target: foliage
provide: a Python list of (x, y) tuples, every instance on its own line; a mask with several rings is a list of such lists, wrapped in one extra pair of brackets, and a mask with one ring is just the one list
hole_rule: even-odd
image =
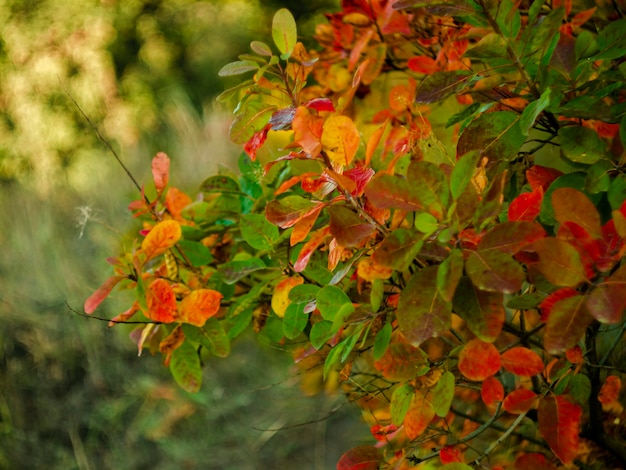
[(272, 26), (274, 46), (253, 40), (250, 53), (221, 68), (222, 77), (255, 73), (219, 98), (238, 101), (229, 137), (246, 149), (239, 161), (240, 175), (224, 172), (206, 179), (196, 200), (169, 184), (168, 158), (160, 153), (153, 159), (154, 192), (130, 204), (136, 216), (147, 216), (141, 240), (132, 251), (110, 261), (116, 272), (85, 303), (85, 312), (92, 313), (115, 285), (135, 290), (137, 301), (112, 322), (126, 321), (140, 313), (144, 318), (134, 334), (139, 350), (161, 351), (176, 381), (189, 392), (200, 388), (202, 362), (210, 355), (227, 356), (230, 342), (250, 326), (263, 337), (293, 349), (309, 392), (338, 387), (361, 408), (377, 444), (353, 448), (338, 461), (337, 469), (413, 468), (421, 464), (446, 468), (554, 468), (558, 465), (611, 469), (624, 464), (622, 381), (626, 299), (626, 179), (624, 175), (626, 22), (618, 3), (525, 2), (474, 0), (434, 1), (402, 0), (396, 2), (343, 0), (342, 9), (316, 28), (317, 49), (307, 50), (298, 40), (296, 23), (287, 9), (277, 11)]

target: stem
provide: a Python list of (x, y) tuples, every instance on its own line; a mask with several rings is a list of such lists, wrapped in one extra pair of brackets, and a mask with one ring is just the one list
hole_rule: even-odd
[(494, 442), (486, 449), (483, 452), (475, 461), (477, 465), (505, 440), (515, 429), (521, 422), (525, 418), (527, 411), (518, 416), (516, 419), (498, 439)]

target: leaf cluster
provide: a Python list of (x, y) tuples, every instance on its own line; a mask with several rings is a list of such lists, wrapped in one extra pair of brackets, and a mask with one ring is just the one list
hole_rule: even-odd
[(159, 153), (152, 163), (157, 199), (131, 203), (132, 210), (149, 215), (152, 221), (140, 247), (115, 262), (116, 272), (85, 304), (87, 314), (122, 280), (137, 292), (137, 303), (117, 319), (122, 321), (139, 312), (151, 321), (136, 331), (138, 345), (161, 350), (176, 380), (189, 391), (199, 388), (201, 360), (208, 354), (227, 356), (229, 343), (250, 325), (261, 337), (293, 350), (308, 393), (339, 388), (362, 409), (378, 445), (353, 448), (336, 464), (338, 469), (408, 468), (438, 457), (441, 468), (458, 469), (481, 466), (556, 468), (559, 463), (583, 467), (600, 458), (605, 466), (619, 465), (625, 457), (617, 423), (625, 413), (620, 395), (626, 303), (625, 77), (626, 23), (619, 8), (603, 4), (585, 10), (570, 2), (494, 2), (483, 0), (367, 2), (343, 0), (341, 9), (315, 30), (319, 49), (307, 50), (298, 40), (296, 23), (287, 9), (278, 10), (272, 23), (273, 46), (253, 40), (250, 53), (221, 68), (220, 76), (253, 74), (219, 98), (238, 102), (229, 136), (246, 150), (239, 160), (240, 175), (223, 173), (206, 179), (195, 201), (168, 184), (168, 158)]

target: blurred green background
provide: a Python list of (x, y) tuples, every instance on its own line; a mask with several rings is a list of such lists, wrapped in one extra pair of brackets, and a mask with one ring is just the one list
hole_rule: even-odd
[[(361, 442), (367, 432), (354, 432), (359, 414), (339, 395), (302, 396), (287, 353), (257, 345), (252, 337), (236, 341), (231, 358), (207, 363), (202, 392), (192, 396), (179, 390), (157, 356), (138, 357), (124, 325), (108, 330), (105, 323), (76, 316), (67, 306), (81, 311), (83, 301), (111, 272), (104, 258), (117, 254), (137, 228), (125, 206), (137, 196), (132, 185), (66, 94), (71, 94), (116, 149), (139, 181), (148, 182), (151, 157), (162, 150), (172, 158), (172, 184), (190, 192), (221, 165), (233, 168), (240, 150), (227, 141), (229, 110), (218, 108), (213, 97), (229, 85), (217, 77), (218, 68), (247, 51), (251, 39), (270, 41), (271, 15), (285, 5), (295, 14), (303, 38), (310, 38), (322, 12), (337, 9), (336, 1), (65, 0), (5, 0), (0, 3), (0, 242), (0, 469), (332, 469), (341, 452)], [(127, 308), (130, 299), (116, 293), (97, 312), (108, 318)]]

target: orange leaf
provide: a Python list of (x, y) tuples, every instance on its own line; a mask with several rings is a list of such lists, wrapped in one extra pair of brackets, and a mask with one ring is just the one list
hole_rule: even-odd
[(140, 309), (139, 302), (135, 301), (129, 309), (116, 316), (109, 321), (108, 326), (109, 328), (114, 326), (119, 323), (124, 323), (137, 313)]
[(279, 282), (274, 289), (271, 301), (271, 306), (273, 310), (279, 318), (283, 318), (290, 303), (289, 296), (290, 291), (296, 286), (302, 284), (304, 281), (302, 277), (298, 276), (293, 276), (291, 277), (286, 277)]
[(294, 266), (294, 270), (297, 272), (301, 272), (305, 269), (312, 254), (316, 251), (319, 246), (330, 233), (330, 227), (326, 226), (314, 232), (310, 240), (306, 243), (302, 249)]
[(153, 178), (157, 192), (160, 194), (167, 185), (169, 177), (170, 161), (167, 155), (163, 152), (159, 152), (152, 160), (152, 164), (151, 165)]
[(179, 321), (189, 323), (200, 327), (204, 326), (207, 319), (214, 316), (218, 313), (220, 306), (220, 302), (223, 296), (220, 292), (208, 289), (199, 289), (193, 291), (181, 301), (178, 318)]
[(365, 161), (365, 165), (369, 166), (375, 151), (378, 146), (385, 131), (389, 122), (389, 119), (386, 119), (380, 127), (373, 131), (367, 142), (366, 146)]
[(320, 206), (317, 210), (306, 216), (297, 221), (293, 228), (290, 238), (290, 245), (293, 246), (302, 241), (306, 238), (321, 213), (322, 207)]
[(357, 272), (359, 277), (367, 281), (371, 282), (377, 279), (389, 279), (393, 273), (393, 269), (377, 264), (373, 257), (367, 257), (361, 259), (358, 263), (357, 268)]
[(519, 414), (524, 413), (535, 407), (539, 396), (530, 390), (524, 389), (518, 389), (508, 394), (503, 402), (503, 406), (506, 411), (513, 414)]
[(89, 314), (93, 313), (100, 304), (110, 293), (115, 286), (121, 281), (127, 277), (125, 276), (111, 276), (85, 301), (84, 305), (84, 309), (85, 313)]
[(354, 122), (349, 117), (341, 115), (332, 115), (324, 122), (321, 142), (334, 168), (338, 169), (346, 166), (350, 164), (355, 156), (360, 143), (360, 134)]
[(294, 142), (300, 145), (304, 151), (314, 157), (320, 153), (322, 146), (321, 139), (324, 119), (318, 116), (305, 107), (300, 105), (296, 110), (292, 123), (292, 128), (294, 132)]
[(555, 396), (547, 395), (539, 402), (538, 413), (538, 426), (541, 434), (557, 457), (566, 465), (571, 464), (578, 454), (579, 438), (579, 425), (582, 414), (582, 410), (580, 406), (569, 401), (566, 397), (561, 395)]
[(515, 347), (508, 350), (501, 355), (501, 363), (504, 368), (515, 375), (528, 377), (533, 376), (542, 372), (544, 368), (543, 360), (533, 351), (524, 347)]
[(404, 419), (404, 427), (406, 435), (409, 440), (414, 440), (422, 434), (435, 416), (435, 411), (431, 404), (420, 391), (416, 391), (411, 403), (410, 407)]
[(343, 454), (337, 463), (336, 468), (338, 470), (377, 470), (382, 459), (381, 451), (375, 447), (371, 446), (359, 446), (349, 450)]
[(162, 278), (158, 278), (149, 285), (147, 293), (147, 304), (148, 310), (147, 315), (153, 322), (170, 323), (176, 321), (177, 311), (176, 296), (170, 284)]
[(407, 67), (408, 65), (409, 69), (417, 73), (430, 74), (437, 72), (440, 68), (435, 60), (427, 56), (414, 56), (408, 60)]
[(146, 261), (155, 257), (163, 253), (176, 244), (183, 234), (179, 223), (174, 220), (166, 220), (159, 223), (147, 234), (142, 243), (141, 249), (146, 256)]
[(183, 209), (194, 201), (186, 194), (178, 189), (174, 187), (170, 187), (167, 192), (166, 197), (166, 206), (169, 212), (174, 218), (178, 219), (180, 216)]
[(467, 378), (474, 381), (481, 381), (495, 374), (500, 368), (501, 362), (499, 353), (493, 344), (484, 342), (479, 339), (473, 339), (465, 345), (459, 356), (459, 362), (458, 367), (460, 372)]
[(598, 400), (604, 405), (609, 405), (617, 401), (619, 393), (621, 386), (621, 379), (617, 376), (612, 375), (607, 377), (600, 391), (598, 396)]
[(166, 362), (169, 362), (168, 358), (172, 353), (175, 350), (184, 342), (185, 336), (182, 329), (180, 325), (177, 325), (170, 333), (168, 336), (159, 343), (159, 351), (166, 356)]
[(502, 383), (496, 377), (490, 376), (492, 377), (488, 377), (483, 381), (481, 389), (481, 397), (483, 401), (486, 405), (490, 405), (496, 402), (503, 400), (504, 396), (504, 389)]
[(579, 345), (575, 345), (575, 346), (565, 351), (566, 359), (573, 364), (582, 364), (584, 361), (584, 359), (581, 347)]

